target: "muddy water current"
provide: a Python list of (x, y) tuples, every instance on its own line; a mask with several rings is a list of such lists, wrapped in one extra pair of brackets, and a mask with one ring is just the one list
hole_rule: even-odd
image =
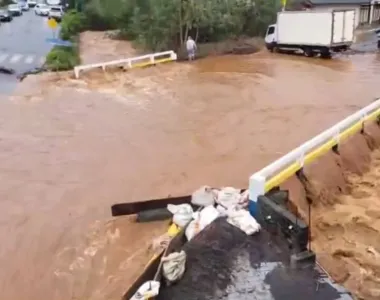
[(125, 290), (130, 275), (146, 263), (146, 249), (152, 238), (162, 233), (166, 225), (161, 223), (137, 226), (127, 219), (110, 220), (110, 207), (113, 203), (190, 193), (201, 185), (246, 187), (249, 175), (317, 133), (380, 96), (380, 55), (372, 54), (346, 56), (327, 61), (280, 55), (271, 55), (264, 52), (247, 56), (227, 56), (204, 59), (193, 63), (169, 64), (126, 73), (111, 72), (87, 74), (80, 81), (68, 80), (64, 75), (57, 77), (44, 75), (27, 79), (20, 87), (18, 93), (0, 102), (0, 267), (0, 299), (38, 300), (84, 299), (89, 300), (118, 299)]

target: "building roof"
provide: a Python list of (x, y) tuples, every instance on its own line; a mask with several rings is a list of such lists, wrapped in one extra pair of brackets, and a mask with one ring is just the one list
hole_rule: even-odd
[(306, 0), (300, 2), (308, 3), (312, 5), (325, 5), (340, 4), (363, 5), (367, 4), (368, 5), (372, 2), (369, 0)]

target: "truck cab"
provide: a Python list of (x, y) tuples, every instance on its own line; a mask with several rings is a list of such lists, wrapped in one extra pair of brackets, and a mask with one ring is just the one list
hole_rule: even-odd
[(276, 32), (277, 26), (276, 24), (272, 24), (268, 26), (265, 37), (265, 43), (268, 50), (273, 50), (273, 48), (276, 42)]

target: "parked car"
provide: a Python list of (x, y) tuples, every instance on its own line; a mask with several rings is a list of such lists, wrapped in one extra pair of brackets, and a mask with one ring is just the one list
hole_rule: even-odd
[(37, 5), (37, 1), (35, 0), (27, 0), (27, 2), (30, 8), (31, 6), (32, 8), (36, 6)]
[(23, 12), (24, 11), (29, 11), (29, 6), (27, 2), (19, 2), (20, 6)]
[(36, 15), (43, 16), (48, 16), (49, 12), (49, 6), (43, 3), (40, 3), (36, 4), (36, 5), (34, 9)]
[(10, 4), (9, 6), (8, 4), (8, 9), (9, 13), (13, 16), (21, 16), (23, 13), (21, 8), (19, 4)]
[(49, 18), (53, 18), (58, 21), (60, 21), (62, 19), (63, 15), (63, 8), (60, 6), (51, 6), (49, 11), (48, 16)]
[(46, 4), (50, 5), (51, 6), (56, 6), (60, 5), (61, 1), (62, 0), (45, 0)]
[(8, 22), (12, 21), (13, 18), (10, 12), (9, 11), (4, 9), (0, 9), (0, 21), (3, 22)]

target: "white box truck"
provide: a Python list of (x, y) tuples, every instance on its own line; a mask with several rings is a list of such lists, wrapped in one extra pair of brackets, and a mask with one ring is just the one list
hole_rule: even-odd
[(332, 52), (339, 52), (347, 50), (352, 44), (354, 39), (355, 19), (355, 10), (335, 10), (329, 12), (307, 11), (287, 11), (279, 12), (277, 16), (277, 23), (269, 26), (266, 33), (265, 40), (266, 46), (269, 51), (274, 51), (295, 52), (302, 51), (306, 56), (311, 57), (319, 54), (323, 58), (330, 58)]

